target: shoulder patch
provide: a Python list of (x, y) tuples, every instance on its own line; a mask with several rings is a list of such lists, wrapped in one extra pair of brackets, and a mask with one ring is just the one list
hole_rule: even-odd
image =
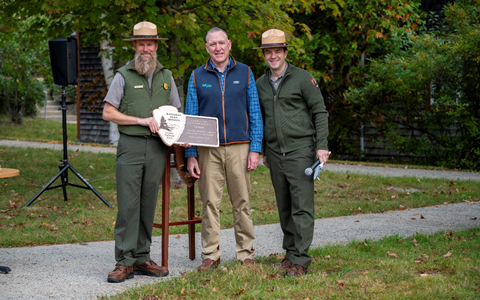
[(312, 77), (311, 80), (312, 84), (318, 89), (319, 89), (319, 86), (315, 79)]

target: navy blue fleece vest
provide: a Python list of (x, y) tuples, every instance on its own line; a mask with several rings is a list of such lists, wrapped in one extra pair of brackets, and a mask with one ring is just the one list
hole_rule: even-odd
[(229, 58), (233, 60), (234, 66), (224, 72), (225, 77), (224, 84), (225, 87), (223, 95), (219, 74), (212, 69), (209, 62), (196, 69), (193, 73), (195, 86), (197, 94), (199, 106), (199, 116), (218, 117), (219, 131), (219, 140), (220, 144), (224, 145), (236, 143), (245, 143), (250, 142), (248, 127), (247, 98), (247, 90), (250, 77), (250, 68), (242, 63), (237, 62), (231, 57)]

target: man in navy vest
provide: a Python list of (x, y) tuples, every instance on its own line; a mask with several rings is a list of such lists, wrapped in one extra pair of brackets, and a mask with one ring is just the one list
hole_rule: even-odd
[(199, 147), (192, 147), (186, 148), (187, 165), (190, 175), (198, 179), (199, 190), (203, 203), (202, 228), (202, 263), (197, 269), (201, 271), (217, 267), (220, 262), (221, 254), (219, 244), (220, 231), (219, 210), (225, 181), (233, 208), (234, 226), (236, 242), (236, 256), (238, 260), (247, 265), (254, 265), (254, 234), (249, 201), (250, 187), (249, 171), (255, 170), (259, 163), (259, 156), (263, 135), (263, 125), (254, 76), (249, 67), (237, 61), (229, 54), (232, 43), (228, 38), (226, 32), (219, 28), (212, 28), (206, 35), (206, 50), (211, 57), (206, 63), (192, 72), (188, 87), (185, 114), (213, 117), (218, 119), (220, 144), (219, 148)]
[(166, 267), (157, 265), (150, 257), (150, 249), (158, 190), (167, 158), (168, 148), (156, 134), (159, 129), (159, 125), (152, 115), (152, 110), (164, 105), (172, 105), (180, 109), (181, 105), (171, 71), (165, 68), (157, 61), (156, 52), (158, 48), (158, 40), (166, 40), (157, 36), (157, 27), (151, 22), (142, 22), (135, 25), (132, 38), (125, 40), (132, 41), (136, 53), (135, 58), (117, 71), (104, 101), (103, 118), (108, 121), (118, 124), (120, 137), (117, 149), (116, 169), (117, 201), (118, 211), (115, 226), (115, 253), (116, 265), (113, 271), (108, 274), (107, 281), (117, 283), (132, 278), (136, 275), (144, 275), (158, 277), (168, 275), (169, 271)]

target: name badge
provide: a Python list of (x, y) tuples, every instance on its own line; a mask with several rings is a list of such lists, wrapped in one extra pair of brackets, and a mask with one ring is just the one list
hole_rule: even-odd
[(143, 85), (137, 85), (133, 87), (135, 88), (133, 89), (143, 89)]
[(239, 84), (241, 82), (239, 81), (233, 81), (233, 84)]

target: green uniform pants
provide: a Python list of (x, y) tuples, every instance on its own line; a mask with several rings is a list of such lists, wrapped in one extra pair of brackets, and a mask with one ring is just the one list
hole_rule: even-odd
[(311, 263), (311, 257), (307, 254), (313, 239), (314, 225), (314, 185), (313, 176), (306, 176), (303, 171), (315, 161), (315, 150), (313, 146), (310, 146), (290, 152), (285, 154), (276, 152), (267, 147), (266, 150), (267, 162), (269, 166), (271, 179), (274, 187), (279, 214), (281, 227), (284, 234), (283, 243), (283, 248), (286, 252), (285, 258), (288, 258), (292, 264), (297, 264), (302, 266), (308, 268)]
[(141, 264), (150, 260), (150, 249), (158, 190), (163, 174), (168, 151), (168, 147), (157, 137), (132, 136), (121, 134), (117, 148), (116, 169), (117, 199), (118, 212), (115, 227), (115, 258), (118, 264), (129, 266)]

